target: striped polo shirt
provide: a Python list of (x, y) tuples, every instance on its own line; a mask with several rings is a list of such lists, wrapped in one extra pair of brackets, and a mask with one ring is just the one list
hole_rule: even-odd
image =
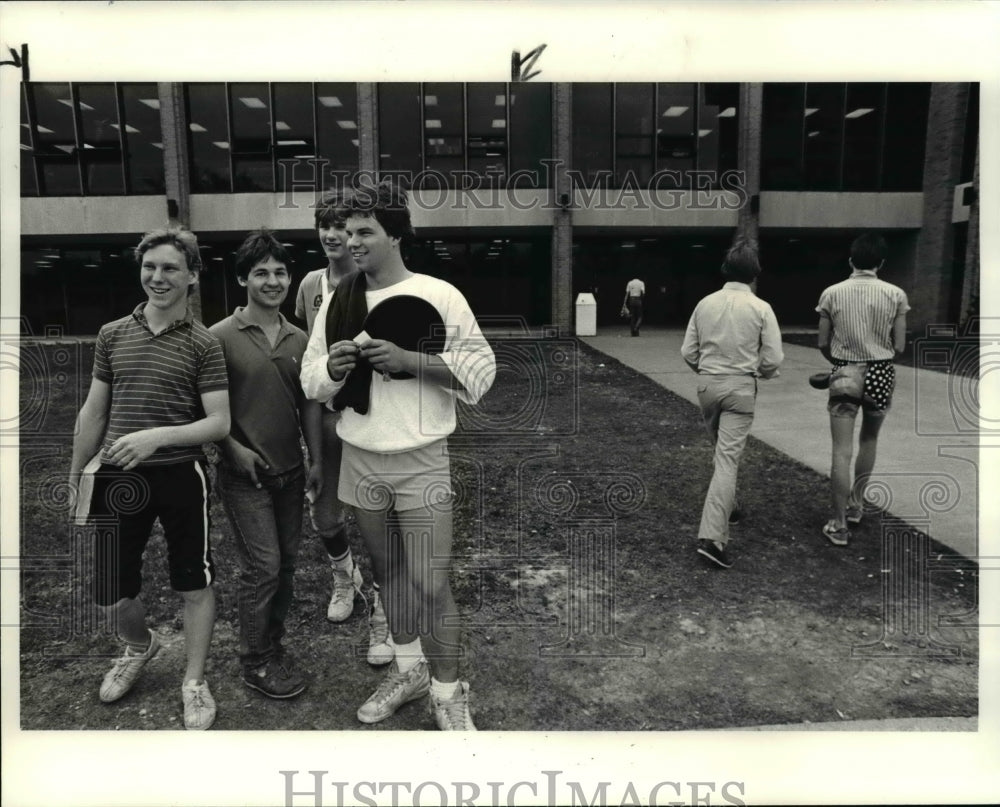
[(895, 317), (910, 310), (905, 292), (900, 288), (878, 278), (876, 272), (871, 270), (855, 270), (847, 279), (829, 287), (822, 292), (816, 311), (830, 319), (832, 326), (830, 349), (833, 358), (850, 362), (890, 360), (895, 356), (892, 328)]
[[(111, 385), (111, 403), (108, 426), (102, 445), (104, 455), (119, 437), (149, 428), (190, 424), (205, 416), (200, 397), (202, 393), (229, 389), (224, 355), (218, 341), (202, 323), (194, 320), (190, 312), (157, 334), (153, 334), (144, 315), (142, 302), (130, 315), (102, 326), (97, 337), (93, 377)], [(204, 455), (200, 446), (163, 446), (142, 462), (141, 466), (164, 465), (202, 459)]]

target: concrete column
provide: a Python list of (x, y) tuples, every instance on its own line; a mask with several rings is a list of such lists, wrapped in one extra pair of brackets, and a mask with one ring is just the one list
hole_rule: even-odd
[(759, 210), (763, 83), (741, 83), (739, 93), (738, 167), (745, 175), (745, 186), (748, 202), (739, 209), (737, 231), (739, 237), (757, 239), (759, 230)]
[[(573, 191), (567, 172), (571, 166), (572, 146), (572, 89), (569, 83), (554, 83), (552, 87), (552, 121), (555, 168), (553, 175), (553, 216), (551, 262), (551, 322), (562, 333), (572, 333), (573, 327), (572, 211)], [(561, 204), (564, 199), (569, 204)]]
[(979, 249), (979, 226), (980, 222), (979, 207), (980, 178), (979, 173), (979, 150), (976, 151), (973, 181), (973, 197), (970, 207), (967, 244), (964, 265), (964, 272), (960, 316), (960, 324), (964, 326), (969, 317), (974, 314), (979, 314), (980, 276)]
[(933, 83), (931, 87), (923, 175), (923, 220), (917, 243), (916, 257), (912, 281), (906, 289), (912, 310), (908, 318), (908, 326), (917, 335), (922, 334), (927, 324), (943, 323), (947, 319), (953, 268), (954, 237), (952, 219), (954, 189), (960, 180), (969, 85), (964, 83)]
[(378, 101), (377, 84), (369, 83), (358, 83), (358, 126), (359, 148), (359, 170), (374, 176), (378, 166)]
[[(193, 229), (190, 217), (190, 185), (187, 132), (188, 124), (184, 106), (183, 85), (179, 83), (159, 82), (158, 91), (165, 176), (166, 198), (165, 216), (168, 226)], [(199, 283), (194, 288), (189, 296), (189, 306), (196, 320), (202, 320), (202, 309)], [(199, 271), (205, 271), (203, 265)]]
[(187, 137), (187, 121), (184, 106), (182, 85), (178, 83), (159, 82), (158, 87), (162, 135), (167, 205), (166, 218), (172, 226), (190, 227), (190, 188)]

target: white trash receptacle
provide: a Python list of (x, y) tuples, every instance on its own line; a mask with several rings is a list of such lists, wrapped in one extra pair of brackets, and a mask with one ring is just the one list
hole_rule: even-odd
[(581, 336), (596, 336), (596, 299), (592, 293), (579, 293), (576, 299), (576, 335)]

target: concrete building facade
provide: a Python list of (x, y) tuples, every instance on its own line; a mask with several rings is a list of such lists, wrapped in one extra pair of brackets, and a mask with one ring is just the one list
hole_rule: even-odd
[(888, 237), (892, 253), (883, 275), (910, 293), (913, 331), (932, 323), (962, 323), (978, 310), (978, 85), (949, 83), (691, 84), (391, 83), (331, 84), (258, 82), (223, 84), (27, 84), (23, 87), (21, 141), (22, 313), (34, 334), (53, 326), (68, 334), (93, 334), (100, 323), (131, 308), (140, 293), (129, 252), (144, 231), (172, 222), (189, 225), (203, 245), (202, 315), (209, 323), (227, 314), (240, 298), (232, 274), (232, 252), (249, 229), (268, 225), (290, 246), (297, 277), (323, 263), (312, 226), (312, 206), (319, 192), (363, 179), (397, 178), (410, 186), (417, 239), (406, 247), (410, 267), (444, 277), (459, 286), (485, 321), (573, 330), (575, 295), (590, 290), (598, 300), (598, 324), (614, 323), (626, 280), (637, 275), (646, 280), (648, 322), (681, 326), (698, 298), (716, 286), (723, 252), (738, 232), (759, 239), (765, 271), (758, 292), (773, 304), (783, 326), (814, 325), (818, 291), (847, 274), (847, 248), (858, 231), (879, 230)]

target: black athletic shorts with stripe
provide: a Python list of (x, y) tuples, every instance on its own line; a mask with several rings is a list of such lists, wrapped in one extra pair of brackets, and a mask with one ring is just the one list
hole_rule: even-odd
[(94, 600), (99, 605), (112, 605), (122, 598), (136, 598), (141, 591), (143, 557), (155, 520), (159, 518), (165, 538), (171, 588), (180, 592), (204, 589), (213, 582), (215, 575), (209, 539), (210, 527), (209, 505), (210, 485), (206, 463), (201, 460), (156, 466), (141, 466), (128, 472), (114, 465), (102, 464), (96, 473), (90, 514), (91, 524), (95, 531), (94, 558)]

